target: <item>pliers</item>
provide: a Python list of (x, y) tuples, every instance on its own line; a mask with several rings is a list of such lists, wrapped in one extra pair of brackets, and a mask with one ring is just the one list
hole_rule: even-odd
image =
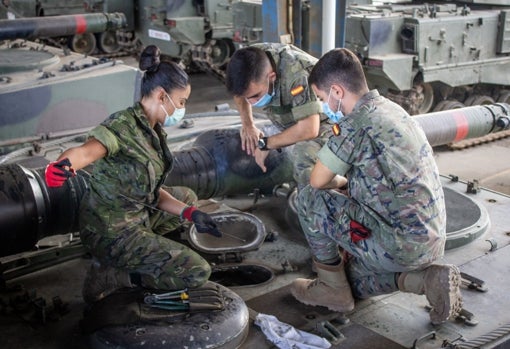
[(152, 307), (168, 310), (181, 311), (205, 311), (224, 310), (224, 305), (223, 298), (216, 287), (203, 287), (202, 288), (190, 289), (185, 289), (158, 294), (154, 293), (147, 293), (144, 298), (144, 303)]

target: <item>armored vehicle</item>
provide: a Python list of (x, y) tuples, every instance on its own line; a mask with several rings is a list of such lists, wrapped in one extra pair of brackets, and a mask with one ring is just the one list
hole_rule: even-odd
[[(330, 348), (395, 349), (412, 348), (505, 348), (510, 339), (510, 317), (504, 311), (510, 304), (505, 292), (510, 285), (506, 277), (510, 263), (508, 237), (510, 196), (482, 187), (479, 182), (460, 180), (451, 165), (441, 178), (447, 205), (447, 252), (440, 262), (457, 264), (463, 273), (462, 288), (465, 309), (458, 318), (439, 326), (430, 325), (426, 297), (399, 292), (356, 302), (356, 309), (350, 314), (338, 314), (325, 308), (302, 305), (291, 296), (288, 285), (297, 277), (312, 277), (311, 255), (297, 221), (292, 176), (286, 149), (269, 154), (267, 172), (263, 173), (240, 146), (238, 114), (224, 111), (188, 115), (184, 121), (194, 120), (192, 128), (169, 127), (168, 142), (174, 154), (176, 165), (164, 184), (189, 186), (198, 194), (200, 207), (214, 215), (224, 233), (220, 239), (197, 233), (192, 225), (170, 233), (169, 238), (176, 239), (196, 250), (210, 262), (213, 271), (208, 289), (215, 289), (223, 308), (210, 311), (192, 312), (158, 308), (147, 305), (162, 294), (146, 290), (115, 294), (91, 308), (84, 305), (81, 294), (85, 273), (91, 262), (80, 243), (76, 220), (80, 198), (87, 189), (89, 168), (81, 170), (61, 188), (48, 188), (44, 181), (44, 165), (60, 154), (63, 150), (80, 142), (78, 137), (43, 142), (31, 151), (18, 151), (0, 157), (0, 272), (0, 305), (1, 335), (7, 347), (40, 348), (70, 347), (77, 348), (164, 348), (168, 347), (266, 349), (275, 347), (255, 321), (259, 315), (270, 315), (295, 328), (324, 338)], [(510, 127), (510, 104), (494, 104), (433, 113), (416, 117), (432, 145), (439, 146), (454, 140), (502, 131)], [(196, 87), (200, 99), (213, 88), (222, 91), (219, 81), (198, 80)], [(266, 119), (256, 118), (257, 125), (270, 135)], [(504, 147), (494, 155), (508, 154)], [(469, 159), (469, 164), (483, 160)]]
[(96, 33), (86, 33), (53, 39), (61, 43), (66, 43), (74, 52), (112, 57), (124, 54), (136, 54), (141, 46), (153, 44), (158, 45), (165, 55), (177, 61), (181, 61), (186, 67), (213, 72), (222, 78), (225, 64), (238, 45), (261, 41), (262, 20), (260, 8), (262, 0), (202, 0), (196, 1), (136, 0), (92, 0), (67, 2), (55, 1), (11, 0), (9, 6), (0, 5), (11, 18), (56, 15), (76, 14), (85, 12), (106, 13), (120, 12), (126, 16), (126, 24), (124, 28), (116, 30), (107, 30)]
[(66, 35), (104, 30), (109, 27), (114, 30), (123, 26), (125, 22), (124, 14), (92, 14), (0, 20), (0, 74), (1, 78), (0, 91), (0, 145), (2, 154), (13, 148), (27, 144), (31, 146), (35, 143), (66, 135), (78, 133), (89, 127), (94, 126), (107, 115), (127, 105), (131, 105), (137, 96), (140, 76), (140, 72), (136, 69), (112, 60), (91, 57), (24, 40), (55, 35)]
[[(48, 188), (44, 180), (44, 166), (66, 149), (82, 142), (89, 127), (98, 124), (111, 112), (127, 106), (137, 99), (139, 72), (116, 61), (96, 59), (17, 39), (4, 41), (0, 59), (5, 57), (0, 93), (1, 150), (0, 163), (0, 336), (4, 348), (174, 348), (218, 348), (271, 349), (276, 345), (255, 321), (259, 315), (272, 315), (285, 324), (280, 329), (298, 329), (324, 338), (323, 347), (336, 348), (433, 349), (506, 348), (510, 342), (510, 301), (505, 291), (510, 288), (509, 271), (510, 186), (506, 185), (507, 194), (485, 187), (480, 181), (457, 175), (468, 167), (490, 168), (500, 166), (502, 183), (507, 173), (508, 142), (490, 148), (489, 156), (469, 152), (464, 165), (452, 160), (463, 154), (437, 154), (439, 160), (451, 166), (443, 168), (441, 179), (447, 204), (447, 251), (440, 263), (453, 263), (461, 268), (464, 310), (458, 318), (438, 326), (430, 325), (425, 296), (397, 292), (356, 302), (355, 311), (341, 315), (325, 308), (302, 305), (290, 295), (289, 284), (297, 277), (314, 278), (310, 250), (297, 222), (292, 176), (286, 149), (270, 153), (265, 174), (240, 147), (238, 113), (231, 110), (187, 115), (185, 121), (194, 120), (192, 128), (170, 127), (168, 141), (175, 158), (175, 166), (165, 185), (188, 185), (200, 198), (199, 206), (216, 217), (225, 235), (219, 239), (197, 233), (193, 226), (185, 226), (171, 236), (199, 252), (212, 266), (211, 282), (223, 307), (198, 313), (148, 307), (152, 300), (162, 296), (146, 290), (115, 294), (107, 298), (103, 308), (86, 306), (80, 292), (91, 261), (80, 242), (76, 219), (81, 197), (88, 188), (89, 168), (81, 170), (61, 188)], [(440, 111), (416, 117), (433, 146), (487, 134), (499, 134), (510, 127), (510, 104), (500, 103)], [(207, 93), (225, 91), (219, 82), (192, 77), (192, 85), (197, 99), (215, 101)], [(269, 135), (272, 131), (264, 118), (256, 117), (256, 123)]]
[(413, 114), (418, 114), (473, 105), (491, 103), (495, 101), (508, 103), (510, 96), (510, 77), (506, 72), (510, 70), (509, 21), (510, 1), (481, 1), (475, 0), (467, 2), (447, 1), (430, 1), (394, 2), (377, 5), (350, 6), (346, 22), (345, 46), (356, 52), (362, 60), (370, 84), (403, 106)]

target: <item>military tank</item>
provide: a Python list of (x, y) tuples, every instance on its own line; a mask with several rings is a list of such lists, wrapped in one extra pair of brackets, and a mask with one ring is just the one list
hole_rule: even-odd
[(346, 21), (345, 46), (355, 52), (361, 58), (370, 84), (401, 105), (413, 114), (418, 114), (475, 105), (499, 102), (508, 103), (510, 96), (510, 77), (505, 73), (510, 67), (510, 50), (508, 43), (510, 1), (481, 1), (475, 0), (467, 2), (447, 1), (427, 1), (393, 2), (361, 6), (351, 5)]
[(127, 43), (126, 40), (120, 42), (117, 38), (117, 33), (122, 33), (123, 38), (132, 37), (133, 23), (134, 20), (132, 16), (127, 17), (126, 13), (131, 14), (133, 5), (132, 1), (127, 2), (122, 6), (118, 6), (119, 2), (113, 3), (111, 0), (111, 6), (103, 6), (99, 7), (86, 1), (61, 1), (49, 0), (45, 1), (23, 0), (15, 0), (13, 1), (5, 1), (0, 4), (0, 18), (5, 19), (12, 19), (74, 15), (93, 12), (98, 13), (123, 13), (125, 17), (123, 27), (114, 29), (110, 28), (104, 28), (100, 30), (62, 35), (56, 35), (56, 33), (50, 37), (38, 38), (41, 41), (54, 46), (64, 46), (68, 47), (75, 52), (84, 54), (109, 55), (111, 58), (123, 48), (127, 51), (134, 45), (134, 42)]
[[(305, 306), (292, 298), (288, 286), (294, 278), (310, 276), (310, 252), (296, 222), (292, 206), (293, 191), (285, 183), (292, 180), (292, 168), (286, 158), (286, 151), (270, 153), (267, 173), (263, 174), (251, 158), (240, 149), (239, 130), (234, 127), (219, 129), (212, 128), (224, 122), (220, 116), (204, 117), (195, 116), (195, 125), (202, 124), (210, 128), (197, 136), (194, 129), (171, 128), (169, 141), (175, 157), (175, 166), (165, 185), (184, 185), (194, 189), (201, 200), (200, 207), (212, 213), (220, 223), (225, 236), (219, 239), (199, 234), (191, 228), (171, 234), (201, 253), (212, 264), (211, 282), (221, 285), (219, 294), (227, 306), (216, 312), (187, 313), (149, 308), (143, 300), (148, 291), (141, 290), (113, 295), (85, 312), (80, 293), (84, 272), (90, 263), (79, 241), (76, 220), (80, 199), (87, 187), (89, 169), (81, 170), (61, 188), (48, 188), (44, 181), (44, 168), (39, 161), (47, 161), (67, 147), (77, 143), (78, 139), (61, 139), (54, 151), (19, 153), (0, 158), (0, 181), (2, 188), (0, 199), (0, 280), (6, 285), (0, 294), (3, 310), (0, 317), (6, 324), (1, 330), (8, 347), (49, 348), (64, 344), (76, 348), (166, 348), (170, 345), (197, 349), (205, 347), (254, 349), (274, 347), (254, 324), (257, 314), (272, 314), (283, 322), (327, 339), (332, 348), (384, 348), (399, 349), (416, 347), (429, 349), (504, 348), (510, 341), (510, 318), (498, 309), (509, 306), (508, 296), (499, 289), (507, 289), (509, 282), (504, 276), (508, 268), (508, 212), (510, 197), (461, 181), (453, 175), (441, 178), (447, 204), (447, 250), (444, 262), (458, 264), (463, 273), (462, 290), (466, 308), (458, 318), (438, 327), (430, 326), (424, 298), (399, 292), (358, 302), (355, 311), (349, 314), (339, 314), (320, 307)], [(436, 146), (462, 138), (502, 132), (510, 127), (510, 104), (495, 104), (450, 110), (416, 116), (431, 144)], [(33, 324), (32, 336), (19, 336), (15, 330)], [(187, 143), (179, 147), (174, 141), (188, 134)], [(38, 289), (40, 297), (29, 292), (22, 294), (24, 290)], [(25, 318), (23, 323), (12, 321), (13, 316)], [(77, 323), (87, 332), (76, 332)], [(54, 303), (44, 301), (51, 295)], [(13, 288), (20, 283), (24, 288)]]
[(53, 37), (53, 44), (66, 45), (76, 52), (103, 57), (118, 57), (129, 54), (138, 55), (141, 46), (156, 45), (161, 49), (162, 53), (192, 70), (208, 71), (223, 79), (225, 64), (239, 45), (262, 41), (262, 31), (261, 0), (242, 1), (200, 0), (189, 1), (141, 0), (136, 1), (114, 0), (97, 0), (73, 1), (64, 3), (56, 1), (13, 0), (6, 5), (0, 3), (0, 9), (6, 14), (2, 16), (11, 18), (76, 14), (85, 12), (100, 13), (123, 13), (126, 18), (126, 26), (115, 30), (109, 29), (94, 33), (83, 33), (65, 36)]
[(75, 53), (27, 40), (55, 35), (67, 35), (121, 28), (125, 23), (125, 15), (118, 13), (112, 14), (92, 14), (0, 20), (0, 153), (4, 154), (18, 148), (33, 147), (39, 142), (77, 133), (95, 125), (111, 113), (133, 103), (138, 94), (141, 73), (136, 69), (111, 59), (101, 59)]

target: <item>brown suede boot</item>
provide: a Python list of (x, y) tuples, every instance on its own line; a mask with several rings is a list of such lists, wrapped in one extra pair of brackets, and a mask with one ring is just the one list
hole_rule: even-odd
[(425, 294), (432, 308), (430, 312), (430, 317), (432, 324), (437, 325), (454, 318), (458, 315), (462, 308), (462, 298), (460, 292), (460, 288), (461, 278), (459, 269), (453, 265), (432, 265), (423, 270), (414, 272), (405, 272), (400, 275), (398, 279), (398, 286), (401, 291), (419, 294)]
[(328, 265), (319, 263), (314, 260), (314, 264), (318, 275), (317, 279), (312, 280), (299, 278), (293, 281), (291, 288), (292, 295), (299, 301), (305, 304), (317, 306), (324, 306), (331, 310), (344, 313), (354, 310), (354, 301), (350, 286), (347, 280), (343, 262), (337, 265)]
[(101, 266), (98, 262), (93, 262), (85, 278), (82, 290), (82, 295), (86, 303), (90, 304), (98, 301), (106, 297), (120, 289), (128, 287), (134, 287), (131, 282), (129, 273), (126, 271), (106, 266)]

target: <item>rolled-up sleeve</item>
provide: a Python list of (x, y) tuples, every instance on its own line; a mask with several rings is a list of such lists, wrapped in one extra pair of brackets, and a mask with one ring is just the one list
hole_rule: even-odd
[(322, 112), (322, 106), (320, 102), (316, 101), (311, 101), (305, 104), (293, 107), (291, 111), (293, 116), (294, 120), (298, 121), (312, 115), (318, 114)]
[(351, 165), (347, 163), (342, 160), (329, 148), (328, 144), (325, 144), (317, 154), (319, 160), (327, 167), (333, 172), (339, 175), (345, 175), (351, 167)]
[(104, 145), (107, 150), (109, 156), (113, 155), (119, 150), (119, 146), (117, 137), (106, 127), (102, 125), (98, 125), (88, 133), (88, 138), (94, 138)]

